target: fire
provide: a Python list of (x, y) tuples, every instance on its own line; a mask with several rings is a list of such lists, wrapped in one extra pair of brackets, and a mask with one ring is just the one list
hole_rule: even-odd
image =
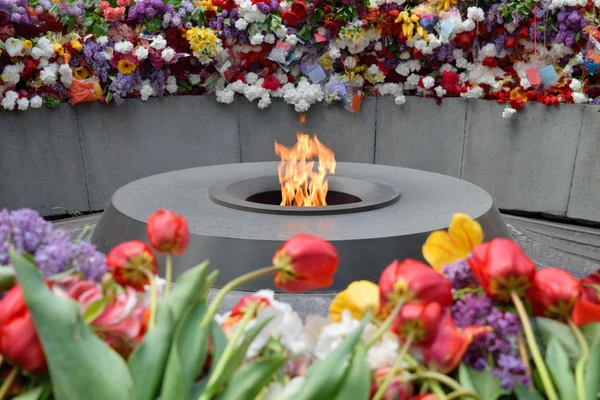
[[(275, 152), (281, 159), (278, 169), (279, 181), (281, 185), (282, 199), (281, 206), (325, 206), (329, 182), (325, 179), (328, 172), (334, 175), (336, 164), (333, 151), (321, 143), (316, 136), (312, 140), (308, 134), (297, 133), (297, 143), (292, 147), (286, 147), (275, 141)], [(315, 164), (314, 157), (318, 158), (317, 171), (313, 169)]]

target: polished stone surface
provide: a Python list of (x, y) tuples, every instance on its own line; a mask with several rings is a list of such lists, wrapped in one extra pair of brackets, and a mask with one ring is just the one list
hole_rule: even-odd
[[(189, 251), (174, 260), (174, 277), (205, 259), (211, 260), (211, 266), (221, 271), (215, 286), (220, 286), (241, 274), (271, 264), (272, 256), (283, 243), (296, 234), (303, 233), (311, 234), (332, 242), (340, 254), (340, 270), (330, 291), (342, 290), (352, 281), (362, 279), (376, 280), (383, 269), (394, 259), (421, 258), (421, 247), (430, 232), (448, 227), (454, 213), (462, 212), (470, 215), (481, 223), (487, 237), (509, 237), (510, 233), (488, 194), (479, 187), (452, 177), (417, 170), (368, 164), (338, 163), (336, 177), (347, 177), (390, 185), (401, 194), (400, 200), (386, 207), (358, 213), (337, 215), (276, 215), (237, 210), (217, 204), (209, 199), (208, 190), (215, 183), (234, 178), (243, 179), (274, 175), (278, 162), (221, 165), (175, 171), (146, 178), (128, 184), (116, 192), (92, 236), (92, 242), (103, 251), (107, 251), (119, 242), (137, 239), (146, 241), (146, 218), (160, 208), (167, 208), (187, 218), (191, 232)], [(274, 285), (269, 277), (245, 285), (244, 289), (255, 289)]]

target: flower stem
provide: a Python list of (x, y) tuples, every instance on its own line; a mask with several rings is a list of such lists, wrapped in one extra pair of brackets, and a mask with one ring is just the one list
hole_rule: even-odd
[(401, 308), (403, 304), (403, 301), (399, 301), (395, 306), (393, 310), (385, 320), (379, 327), (374, 335), (366, 345), (367, 350), (376, 343), (386, 331), (388, 331), (392, 323), (399, 313)]
[(166, 256), (166, 264), (165, 281), (166, 279), (164, 295), (165, 297), (169, 294), (172, 278), (172, 256), (169, 252)]
[(148, 333), (154, 329), (156, 322), (156, 312), (158, 300), (158, 296), (156, 283), (154, 275), (145, 269), (141, 269), (149, 280), (150, 284), (150, 315), (148, 325)]
[(413, 340), (414, 336), (414, 332), (410, 332), (401, 350), (395, 363), (391, 369), (385, 377), (384, 381), (382, 382), (372, 400), (381, 400), (385, 392), (391, 383), (394, 377), (399, 370), (404, 359), (405, 354), (407, 353)]
[(202, 320), (201, 325), (203, 328), (207, 328), (216, 314), (220, 305), (227, 294), (236, 287), (250, 281), (269, 274), (278, 270), (278, 268), (274, 266), (271, 266), (253, 271), (238, 277), (235, 279), (227, 283), (219, 292), (215, 298), (214, 298)]
[(430, 383), (432, 391), (436, 396), (439, 400), (446, 400), (447, 398), (446, 394), (441, 387), (438, 381), (425, 382)]
[(198, 399), (199, 400), (208, 400), (212, 399), (214, 392), (218, 387), (216, 386), (218, 379), (222, 378), (222, 374), (230, 359), (234, 354), (236, 352), (238, 343), (244, 331), (247, 324), (253, 317), (260, 303), (258, 302), (254, 302), (249, 304), (233, 335), (229, 341), (218, 362), (205, 387), (206, 388)]
[(543, 359), (535, 339), (534, 333), (532, 328), (526, 311), (523, 303), (517, 294), (513, 290), (511, 293), (511, 297), (521, 321), (529, 349), (532, 357), (540, 375), (545, 392), (549, 400), (558, 400), (558, 398), (546, 365)]
[(461, 398), (476, 398), (474, 399), (480, 398), (478, 395), (472, 392), (461, 390), (463, 391), (454, 391), (447, 396), (447, 400), (449, 400)]
[(17, 376), (19, 371), (18, 367), (14, 366), (0, 388), (0, 400), (4, 399), (8, 393), (13, 383)]
[(589, 347), (584, 336), (579, 328), (573, 322), (570, 318), (567, 321), (570, 328), (577, 340), (579, 344), (581, 352), (581, 356), (576, 365), (575, 372), (576, 385), (578, 398), (580, 400), (586, 400), (585, 381), (585, 368), (587, 361), (589, 357)]
[[(413, 375), (413, 379), (430, 379), (444, 384), (449, 387), (455, 391), (462, 391), (464, 390), (458, 382), (450, 377), (446, 375), (433, 371), (425, 371), (418, 374)], [(477, 394), (476, 398), (482, 400)]]
[[(524, 341), (523, 336), (521, 332), (519, 332), (517, 338), (518, 347), (519, 351), (520, 357), (524, 365), (526, 370), (526, 374), (531, 377), (532, 377), (531, 365), (530, 366), (529, 358), (525, 342)], [(530, 383), (529, 388), (530, 389), (534, 388), (533, 387), (533, 383)], [(533, 382), (533, 380), (530, 381)]]

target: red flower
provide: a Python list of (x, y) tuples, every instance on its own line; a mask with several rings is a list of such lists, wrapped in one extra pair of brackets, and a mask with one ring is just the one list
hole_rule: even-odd
[(523, 252), (520, 246), (516, 243), (510, 240), (502, 238), (498, 238), (489, 242), (483, 243), (477, 246), (473, 249), (472, 256), (468, 260), (472, 271), (479, 283), (489, 296), (493, 298), (506, 301), (510, 299), (510, 294), (513, 290), (518, 296), (523, 296), (530, 287), (535, 275), (535, 265)]
[(534, 314), (540, 316), (559, 319), (563, 319), (569, 316), (574, 304), (579, 296), (581, 288), (580, 283), (576, 278), (566, 271), (556, 268), (545, 268), (536, 272), (531, 288), (528, 294)]
[(337, 36), (339, 32), (339, 28), (337, 24), (333, 20), (329, 20), (325, 22), (324, 27), (327, 30), (334, 36)]
[(262, 88), (273, 91), (276, 91), (282, 87), (281, 83), (279, 82), (275, 76), (271, 75), (270, 75), (265, 78), (265, 79), (262, 85)]
[[(385, 390), (381, 400), (409, 400), (413, 393), (413, 387), (411, 383), (402, 379), (402, 372), (398, 372), (398, 374), (394, 377), (389, 385)], [(387, 366), (385, 367), (381, 367), (374, 371), (371, 386), (371, 390), (370, 399), (374, 396), (390, 371), (391, 367)]]
[(282, 245), (273, 257), (273, 265), (279, 269), (275, 273), (275, 286), (293, 292), (297, 292), (328, 287), (333, 283), (333, 278), (339, 263), (339, 256), (334, 246), (330, 243), (320, 238), (305, 234), (298, 234)]
[(424, 393), (410, 399), (411, 400), (438, 400), (438, 397), (433, 393)]
[(516, 48), (518, 44), (517, 39), (513, 36), (508, 36), (505, 41), (504, 46), (507, 48), (511, 49), (515, 49)]
[(111, 250), (107, 256), (107, 266), (109, 271), (113, 274), (115, 281), (122, 285), (130, 286), (139, 291), (143, 291), (145, 285), (149, 284), (149, 275), (153, 275), (157, 273), (159, 267), (156, 259), (151, 249), (143, 242), (137, 240), (122, 243)]
[(43, 349), (36, 332), (33, 320), (25, 302), (20, 285), (16, 285), (10, 290), (0, 302), (0, 353), (7, 361), (24, 370), (35, 373), (41, 373), (47, 370), (47, 365)]
[(421, 304), (407, 304), (402, 307), (400, 312), (394, 323), (392, 330), (398, 334), (405, 338), (411, 333), (413, 334), (413, 342), (419, 345), (426, 344), (434, 339), (442, 316), (443, 310), (441, 306), (437, 303), (433, 302), (425, 305)]
[(250, 304), (258, 302), (259, 305), (255, 312), (256, 314), (265, 307), (271, 305), (270, 300), (266, 297), (257, 296), (253, 295), (249, 295), (241, 298), (236, 305), (232, 308), (228, 318), (224, 321), (221, 325), (225, 332), (230, 331), (233, 326), (242, 319), (247, 310)]
[(305, 18), (307, 13), (307, 5), (304, 1), (298, 0), (297, 0), (292, 3), (291, 8), (291, 12), (293, 12), (297, 17), (300, 20)]
[(457, 34), (455, 39), (458, 46), (464, 49), (470, 49), (472, 46), (472, 39), (471, 34), (470, 36), (468, 32), (462, 32), (458, 34)]
[(581, 280), (581, 293), (580, 297), (574, 306), (571, 315), (572, 320), (576, 325), (581, 326), (589, 323), (600, 322), (600, 270), (593, 274), (592, 274)]
[(509, 103), (512, 108), (518, 111), (522, 109), (524, 107), (524, 103), (523, 99), (519, 97), (520, 98), (517, 98), (511, 99)]
[(99, 4), (99, 5), (101, 9), (101, 10), (105, 10), (110, 7), (110, 3), (107, 1), (101, 1)]
[(457, 328), (453, 322), (449, 311), (445, 311), (436, 336), (432, 343), (423, 349), (423, 356), (424, 364), (430, 368), (440, 372), (446, 374), (454, 370), (460, 363), (468, 347), (477, 335), (490, 331), (491, 327), (467, 327), (463, 329)]
[(524, 26), (520, 28), (518, 32), (518, 37), (521, 39), (525, 39), (529, 37), (529, 27), (525, 26)]
[(443, 276), (428, 266), (419, 261), (411, 259), (407, 259), (401, 263), (395, 260), (382, 272), (379, 282), (380, 292), (380, 304), (382, 309), (391, 309), (398, 301), (409, 302), (413, 302), (426, 304), (434, 302), (438, 303), (443, 307), (449, 306), (452, 302), (451, 282)]
[(295, 13), (294, 13), (290, 11), (286, 11), (281, 14), (282, 21), (291, 26), (296, 26), (299, 22), (299, 20)]
[(481, 64), (489, 68), (496, 68), (498, 65), (496, 58), (492, 57), (486, 57)]
[(147, 233), (150, 243), (154, 249), (161, 253), (169, 253), (175, 255), (182, 255), (186, 250), (189, 243), (189, 231), (186, 219), (182, 215), (177, 215), (169, 210), (161, 209), (149, 216), (147, 224)]

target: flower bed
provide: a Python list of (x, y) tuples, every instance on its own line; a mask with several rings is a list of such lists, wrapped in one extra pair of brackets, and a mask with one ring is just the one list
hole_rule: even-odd
[(301, 113), (317, 102), (344, 102), (348, 111), (359, 112), (361, 99), (367, 96), (393, 96), (397, 104), (404, 104), (406, 94), (434, 97), (438, 102), (445, 97), (484, 98), (507, 104), (502, 116), (510, 117), (530, 100), (549, 105), (561, 103), (597, 103), (600, 92), (596, 73), (600, 59), (600, 45), (594, 1), (560, 0), (484, 3), (449, 0), (433, 0), (419, 4), (382, 0), (322, 2), (260, 0), (142, 1), (115, 0), (107, 1), (72, 0), (55, 3), (45, 0), (1, 0), (0, 5), (0, 105), (7, 110), (24, 110), (68, 101), (74, 104), (85, 101), (122, 102), (125, 97), (142, 98), (181, 94), (214, 94), (219, 102), (230, 103), (237, 94), (257, 102), (260, 109), (268, 107), (273, 98), (282, 98)]
[(233, 288), (250, 280), (273, 273), (276, 287), (296, 292), (327, 287), (332, 281), (340, 259), (333, 245), (311, 235), (295, 235), (274, 254), (272, 266), (256, 270), (229, 282), (208, 305), (205, 296), (219, 271), (208, 272), (208, 262), (189, 270), (170, 288), (171, 258), (186, 251), (189, 239), (186, 219), (162, 209), (149, 217), (147, 232), (152, 248), (166, 255), (166, 281), (155, 275), (159, 268), (153, 250), (141, 241), (122, 242), (105, 257), (79, 240), (72, 243), (31, 210), (0, 212), (0, 262), (9, 266), (0, 268), (0, 290), (7, 290), (0, 301), (0, 400), (9, 397), (33, 399), (154, 399), (158, 398), (197, 399), (421, 399), (595, 399), (600, 387), (600, 271), (579, 281), (563, 270), (548, 267), (538, 271), (516, 243), (501, 238), (484, 243), (480, 225), (464, 214), (455, 214), (448, 231), (434, 231), (423, 245), (423, 255), (430, 266), (415, 260), (393, 261), (382, 273), (377, 284), (366, 281), (353, 282), (332, 300), (328, 318), (310, 315), (304, 322), (289, 305), (276, 300), (272, 291), (262, 291), (243, 297), (228, 313), (216, 314), (222, 300)]

